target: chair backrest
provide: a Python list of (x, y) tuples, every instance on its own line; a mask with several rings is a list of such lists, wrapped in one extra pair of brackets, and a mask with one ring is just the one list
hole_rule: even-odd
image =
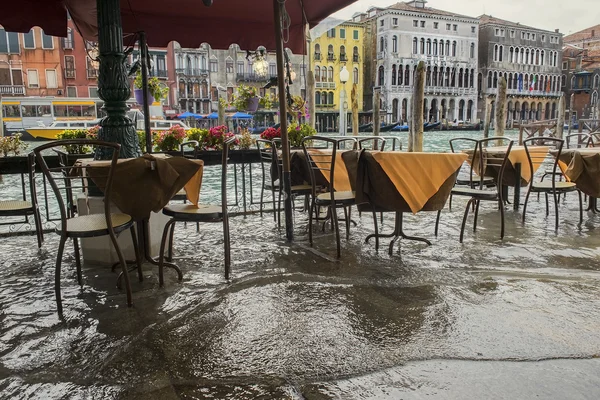
[(358, 147), (359, 149), (380, 150), (384, 150), (386, 142), (385, 138), (377, 136), (371, 136), (373, 137), (362, 138), (357, 140)]
[(236, 141), (236, 137), (232, 137), (224, 142), (223, 146), (222, 157), (222, 163), (221, 186), (221, 203), (223, 218), (226, 219), (228, 218), (227, 197), (227, 184), (229, 152), (230, 146)]
[(308, 167), (313, 196), (317, 196), (317, 188), (319, 185), (315, 174), (321, 174), (327, 181), (327, 191), (335, 192), (335, 168), (337, 155), (342, 145), (348, 143), (353, 143), (351, 148), (355, 148), (356, 143), (356, 139), (352, 138), (345, 138), (337, 139), (329, 137), (319, 136), (310, 136), (302, 139), (302, 145), (304, 154)]
[(473, 138), (458, 137), (449, 140), (450, 149), (452, 153), (467, 152), (468, 157), (463, 166), (467, 168), (468, 172), (470, 186), (472, 187), (474, 182), (478, 179), (475, 173), (475, 161), (477, 157), (479, 151), (478, 140)]
[[(477, 143), (473, 161), (474, 167), (479, 176), (479, 189), (483, 189), (485, 185), (484, 180), (487, 168), (491, 168), (495, 171), (496, 179), (496, 186), (500, 199), (502, 196), (502, 185), (504, 181), (504, 176), (505, 170), (509, 161), (509, 157), (514, 143), (512, 139), (502, 136), (497, 136), (478, 140)], [(500, 157), (489, 156), (488, 153), (494, 147), (503, 147), (502, 156)]]
[[(98, 184), (104, 195), (104, 211), (109, 229), (112, 230), (112, 225), (110, 209), (111, 205), (111, 194), (114, 171), (120, 152), (120, 144), (96, 140), (78, 139), (70, 139), (68, 140), (58, 140), (40, 146), (34, 149), (35, 160), (40, 167), (46, 179), (49, 183), (55, 195), (59, 207), (61, 223), (65, 228), (68, 219), (73, 216), (69, 206), (69, 196), (73, 189), (90, 189), (90, 179)], [(101, 165), (91, 166), (84, 163), (76, 164), (72, 166), (59, 164), (59, 167), (50, 167), (43, 153), (46, 150), (51, 150), (73, 145), (80, 146), (90, 146), (97, 152), (111, 155), (111, 158)], [(86, 176), (88, 179), (82, 180), (82, 176)], [(65, 229), (61, 232), (65, 234)]]
[[(534, 164), (542, 164), (545, 160), (548, 154), (546, 151), (538, 152), (533, 151), (532, 147), (538, 143), (535, 137), (523, 141), (528, 160), (529, 168), (532, 179), (534, 175)], [(552, 174), (550, 177), (552, 180), (552, 186), (555, 187), (555, 182), (557, 178), (557, 171), (558, 163), (564, 144), (564, 140), (557, 138), (545, 138), (545, 146), (555, 147), (556, 153), (553, 158), (552, 165)]]
[(195, 140), (189, 140), (191, 141), (184, 142), (180, 144), (180, 150), (181, 156), (187, 158), (196, 159), (197, 157), (199, 146), (199, 142)]
[(267, 176), (269, 176), (269, 183), (273, 184), (276, 178), (273, 173), (273, 168), (277, 165), (273, 164), (277, 161), (277, 149), (274, 141), (270, 141), (265, 139), (256, 139), (256, 146), (259, 153), (260, 158), (262, 175), (263, 181), (263, 185), (267, 180)]
[(385, 147), (387, 143), (391, 143), (391, 151), (397, 151), (395, 150), (401, 151), (402, 149), (402, 143), (399, 137), (395, 136), (382, 136), (386, 141), (380, 148), (383, 152), (385, 149)]
[(585, 148), (593, 146), (592, 138), (590, 135), (583, 133), (577, 133), (573, 134), (565, 136), (566, 144), (566, 149), (577, 148)]

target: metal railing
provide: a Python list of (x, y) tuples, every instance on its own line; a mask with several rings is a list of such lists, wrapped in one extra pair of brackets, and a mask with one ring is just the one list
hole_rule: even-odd
[(184, 68), (177, 68), (175, 73), (180, 74), (186, 76), (206, 76), (210, 73), (208, 69), (204, 69)]
[(336, 88), (336, 84), (333, 82), (315, 82), (315, 88), (320, 89), (334, 89)]
[(75, 77), (75, 69), (66, 69), (64, 70), (65, 78), (70, 79), (74, 79)]
[(25, 95), (25, 86), (23, 85), (0, 85), (0, 94), (7, 95)]
[(165, 78), (169, 75), (168, 74), (166, 70), (161, 70), (151, 69), (149, 72), (151, 77)]
[(99, 75), (99, 70), (97, 69), (87, 69), (87, 77), (88, 79), (93, 78), (97, 78)]

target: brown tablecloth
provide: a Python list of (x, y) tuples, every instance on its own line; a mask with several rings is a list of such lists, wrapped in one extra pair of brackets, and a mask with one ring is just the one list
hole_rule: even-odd
[[(147, 154), (141, 157), (132, 159), (120, 159), (115, 168), (111, 197), (112, 202), (124, 213), (131, 215), (134, 220), (141, 220), (149, 217), (152, 211), (158, 212), (170, 201), (177, 192), (184, 188), (189, 201), (197, 206), (202, 179), (203, 165), (203, 160), (192, 160), (181, 157), (156, 157)], [(106, 170), (111, 161), (77, 160), (82, 167), (90, 167), (84, 170), (102, 191), (106, 184)]]
[[(403, 212), (436, 211), (443, 208), (449, 196), (459, 170), (467, 155), (463, 154), (439, 153), (418, 153), (374, 152), (362, 151), (359, 156), (356, 172), (356, 200), (360, 210), (374, 209), (376, 211), (394, 211)], [(352, 156), (344, 154), (344, 161)], [(352, 170), (346, 162), (349, 172)], [(361, 206), (368, 202), (369, 206)]]
[[(303, 150), (299, 150), (297, 151), (292, 151), (290, 160), (291, 180), (291, 186), (297, 185), (310, 184), (310, 172)], [(350, 171), (348, 171), (346, 164), (343, 160), (343, 154), (348, 151), (338, 151), (336, 154), (335, 176), (334, 189), (337, 191), (347, 191), (351, 190), (351, 183), (349, 177)], [(316, 186), (328, 186), (329, 182), (329, 178), (328, 171), (315, 171)]]
[[(559, 165), (567, 179), (575, 183), (578, 189), (589, 196), (593, 197), (600, 198), (600, 148), (587, 148), (583, 149), (568, 149), (561, 152), (559, 159)], [(556, 157), (557, 151), (553, 150), (550, 153)]]

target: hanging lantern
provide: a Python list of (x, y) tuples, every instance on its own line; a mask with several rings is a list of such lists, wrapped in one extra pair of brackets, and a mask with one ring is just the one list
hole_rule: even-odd
[(253, 67), (255, 75), (260, 79), (266, 79), (268, 72), (269, 65), (266, 59), (265, 55), (265, 48), (261, 46), (257, 50), (255, 55), (255, 59), (253, 63)]

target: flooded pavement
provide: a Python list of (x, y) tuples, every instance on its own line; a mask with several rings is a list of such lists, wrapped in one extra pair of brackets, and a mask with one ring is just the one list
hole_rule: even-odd
[[(342, 259), (335, 263), (335, 241), (330, 232), (317, 231), (314, 249), (307, 247), (307, 217), (296, 211), (295, 243), (287, 244), (270, 215), (232, 218), (232, 280), (224, 281), (220, 224), (202, 224), (200, 234), (191, 226), (179, 225), (176, 234), (176, 262), (183, 268), (185, 281), (178, 283), (172, 270), (166, 272), (166, 287), (158, 288), (156, 270), (146, 263), (144, 283), (137, 282), (132, 274), (135, 307), (127, 309), (124, 295), (115, 288), (115, 276), (107, 266), (85, 266), (83, 290), (76, 283), (72, 247), (66, 253), (62, 287), (66, 321), (60, 321), (55, 311), (53, 272), (57, 238), (49, 234), (41, 252), (36, 251), (34, 237), (11, 237), (0, 241), (3, 277), (0, 283), (0, 399), (205, 399), (423, 399), (520, 399), (541, 398), (596, 399), (600, 397), (600, 216), (586, 215), (583, 226), (578, 226), (577, 195), (571, 193), (560, 206), (560, 230), (555, 234), (553, 214), (546, 219), (542, 200), (529, 202), (526, 225), (521, 225), (521, 213), (506, 212), (506, 238), (499, 240), (499, 214), (493, 203), (482, 203), (478, 232), (466, 231), (464, 245), (457, 242), (465, 202), (455, 198), (452, 211), (444, 210), (438, 239), (433, 236), (435, 212), (405, 216), (405, 232), (432, 239), (433, 246), (403, 241), (389, 257), (385, 240), (379, 252), (363, 240), (374, 229), (370, 214), (353, 215), (359, 226), (352, 227), (350, 241), (342, 240)], [(393, 229), (392, 213), (385, 215), (384, 230)]]

